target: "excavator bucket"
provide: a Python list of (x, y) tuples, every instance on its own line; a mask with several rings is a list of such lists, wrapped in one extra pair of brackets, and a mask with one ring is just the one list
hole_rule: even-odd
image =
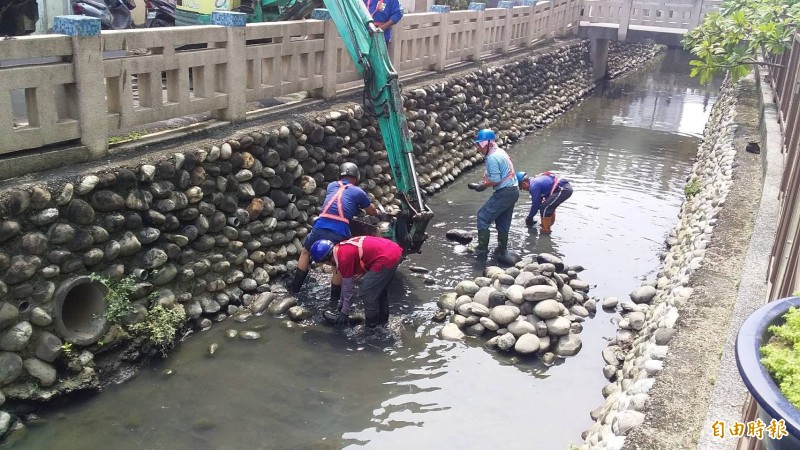
[(404, 249), (404, 253), (419, 253), (427, 237), (427, 226), (434, 214), (425, 203), (422, 190), (419, 185), (414, 163), (412, 142), (402, 101), (398, 76), (389, 58), (383, 32), (376, 27), (370, 14), (361, 0), (324, 0), (330, 14), (359, 73), (365, 80), (364, 91), (365, 109), (377, 118), (402, 207), (400, 213), (396, 215), (391, 233), (395, 241)]

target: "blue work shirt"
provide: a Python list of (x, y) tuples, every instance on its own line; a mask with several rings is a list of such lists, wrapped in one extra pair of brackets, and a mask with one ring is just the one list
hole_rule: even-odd
[[(394, 24), (397, 24), (403, 16), (403, 11), (399, 3), (399, 0), (363, 0), (376, 25), (387, 22), (391, 19)], [(384, 30), (385, 41), (390, 43), (391, 35), (391, 27), (385, 31)]]
[[(531, 209), (527, 217), (531, 219), (538, 213), (544, 199), (548, 198), (553, 189), (553, 185), (556, 181), (556, 177), (553, 175), (548, 175), (544, 174), (536, 177), (530, 177), (530, 182), (529, 191), (532, 200)], [(563, 178), (558, 178), (558, 184), (561, 185), (570, 181)]]
[[(350, 220), (355, 215), (359, 208), (365, 208), (370, 207), (371, 203), (366, 193), (359, 187), (353, 185), (345, 190), (341, 198), (344, 211), (344, 217)], [(313, 224), (313, 228), (323, 228), (347, 237), (351, 236), (349, 224), (333, 219), (322, 217), (318, 217)], [(338, 182), (330, 182), (327, 187), (327, 192), (323, 207), (329, 203), (339, 188)], [(333, 201), (326, 213), (337, 215), (339, 211), (338, 210), (337, 202)], [(349, 181), (343, 178), (342, 183), (350, 185)]]
[(518, 183), (509, 157), (505, 151), (494, 145), (487, 154), (486, 159), (486, 176), (492, 183), (501, 183), (494, 187), (495, 190), (507, 187), (517, 187)]

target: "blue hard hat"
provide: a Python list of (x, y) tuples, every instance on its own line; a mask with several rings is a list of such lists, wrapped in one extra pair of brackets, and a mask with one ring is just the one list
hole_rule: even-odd
[(477, 143), (492, 140), (492, 141), (496, 140), (496, 136), (494, 132), (490, 129), (481, 129), (477, 134), (476, 138), (474, 142)]
[(318, 241), (317, 241), (311, 246), (310, 253), (311, 260), (314, 262), (319, 262), (328, 259), (328, 258), (332, 252), (334, 245), (332, 241), (323, 239)]
[(517, 173), (516, 171), (516, 176), (518, 183), (518, 184), (522, 182), (526, 175), (526, 172), (522, 171), (518, 171)]

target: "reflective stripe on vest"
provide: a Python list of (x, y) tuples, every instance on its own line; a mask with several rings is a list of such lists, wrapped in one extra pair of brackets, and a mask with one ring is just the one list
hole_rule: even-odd
[[(508, 165), (510, 170), (508, 175), (501, 180), (498, 184), (499, 185), (504, 183), (517, 176), (513, 166), (513, 163), (509, 157), (506, 154), (504, 157)], [(497, 148), (498, 148), (496, 144), (493, 144), (487, 156)], [(484, 176), (484, 180), (489, 182), (488, 175), (485, 171)]]
[(550, 195), (552, 195), (558, 186), (558, 184), (560, 181), (559, 177), (553, 176), (554, 182), (553, 180), (553, 185), (550, 192)]
[[(380, 11), (384, 3), (384, 0), (379, 0), (374, 11), (375, 12), (370, 12), (371, 16), (375, 17), (374, 16), (374, 14)], [(368, 0), (368, 4), (367, 5), (368, 11), (371, 11), (372, 0)], [(375, 25), (378, 25), (377, 21)]]
[[(344, 215), (344, 210), (342, 204), (342, 197), (346, 189), (352, 186), (352, 185), (342, 183), (342, 181), (337, 181), (339, 186), (330, 201), (325, 205), (318, 217), (322, 217), (335, 220), (349, 224), (349, 220)], [(333, 214), (327, 213), (334, 202), (336, 202), (338, 214)]]
[[(551, 190), (548, 196), (553, 194), (558, 186), (560, 179), (554, 174), (549, 171), (545, 171), (545, 172), (539, 174), (535, 177), (531, 177), (531, 179), (542, 176), (548, 176), (552, 178), (553, 180), (553, 184), (551, 188)], [(546, 198), (543, 194), (542, 198)]]
[(367, 270), (363, 261), (363, 243), (366, 236), (359, 236), (340, 242), (334, 249), (334, 258), (338, 267), (338, 254), (339, 246), (346, 244), (352, 245), (358, 247), (359, 259), (359, 263), (362, 269), (366, 272)]

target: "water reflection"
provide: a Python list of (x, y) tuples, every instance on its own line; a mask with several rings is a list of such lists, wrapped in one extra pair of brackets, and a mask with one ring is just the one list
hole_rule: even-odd
[[(364, 337), (358, 330), (342, 331), (321, 325), (302, 326), (260, 316), (244, 324), (228, 321), (186, 341), (168, 361), (144, 371), (133, 380), (102, 395), (43, 417), (45, 423), (14, 444), (14, 448), (117, 449), (363, 448), (397, 449), (442, 447), (481, 448), (487, 445), (555, 449), (580, 441), (580, 432), (592, 425), (587, 413), (602, 403), (602, 350), (614, 332), (613, 314), (602, 311), (584, 323), (583, 347), (578, 355), (546, 368), (535, 362), (485, 350), (481, 338), (455, 344), (434, 338), (438, 325), (430, 321), (437, 297), (480, 271), (470, 256), (457, 253), (443, 235), (450, 228), (475, 229), (475, 214), (489, 194), (467, 190), (466, 184), (481, 176), (474, 170), (430, 200), (436, 215), (423, 255), (414, 255), (400, 270), (391, 289), (392, 328), (385, 334)], [(658, 268), (658, 252), (669, 229), (675, 224), (683, 189), (717, 87), (700, 88), (684, 73), (689, 58), (675, 51), (653, 71), (610, 83), (572, 112), (514, 146), (510, 152), (517, 169), (535, 173), (552, 169), (571, 179), (575, 194), (560, 207), (552, 235), (541, 235), (523, 225), (531, 199), (523, 194), (514, 213), (510, 242), (513, 249), (523, 253), (551, 252), (588, 269), (580, 275), (593, 286), (591, 296), (625, 296)], [(328, 297), (326, 276), (317, 274), (300, 301), (320, 312)], [(225, 329), (245, 330), (264, 325), (261, 341), (230, 340), (224, 336)], [(430, 285), (408, 271), (409, 266), (426, 266), (436, 284)], [(221, 346), (212, 358), (205, 351), (212, 341)], [(165, 368), (175, 372), (165, 377)]]

